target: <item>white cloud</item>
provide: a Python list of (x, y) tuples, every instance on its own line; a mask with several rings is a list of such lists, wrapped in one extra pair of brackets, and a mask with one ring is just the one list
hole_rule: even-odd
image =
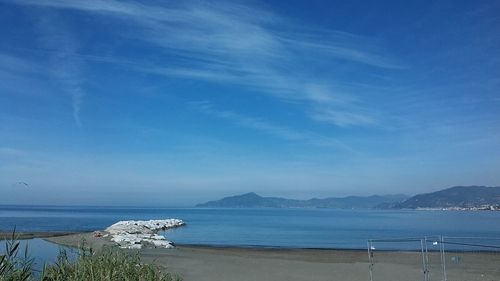
[[(173, 76), (244, 85), (281, 99), (306, 101), (315, 113), (310, 116), (315, 120), (345, 126), (370, 125), (374, 122), (367, 122), (373, 118), (367, 109), (358, 110), (359, 105), (353, 106), (351, 101), (360, 99), (359, 93), (338, 93), (337, 86), (329, 73), (317, 74), (316, 62), (333, 64), (346, 61), (352, 64), (389, 69), (401, 68), (401, 66), (387, 58), (380, 52), (375, 52), (376, 48), (371, 39), (344, 32), (315, 29), (306, 29), (298, 23), (270, 12), (264, 9), (231, 3), (184, 2), (165, 4), (146, 4), (130, 1), (125, 2), (92, 0), (88, 1), (70, 1), (60, 0), (38, 1), (25, 0), (15, 3), (76, 10), (121, 19), (128, 27), (116, 31), (126, 38), (132, 38), (145, 41), (159, 49), (158, 53), (174, 54), (179, 61), (170, 60), (149, 62), (133, 66), (145, 71), (167, 76)], [(81, 99), (84, 94), (82, 87), (71, 82), (68, 88), (73, 89), (74, 111), (77, 120)], [(63, 53), (74, 53), (75, 49), (64, 49)], [(336, 113), (332, 115), (332, 106), (336, 106)]]

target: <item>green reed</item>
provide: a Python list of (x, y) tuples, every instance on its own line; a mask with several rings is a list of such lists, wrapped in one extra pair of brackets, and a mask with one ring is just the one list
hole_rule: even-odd
[(144, 264), (142, 263), (138, 252), (133, 253), (114, 247), (105, 247), (98, 251), (94, 251), (91, 247), (86, 246), (83, 240), (80, 246), (78, 255), (75, 259), (69, 257), (66, 250), (61, 249), (56, 262), (52, 264), (45, 265), (42, 272), (35, 277), (33, 266), (33, 258), (29, 257), (28, 247), (26, 246), (22, 255), (19, 252), (20, 243), (19, 238), (14, 231), (11, 238), (5, 244), (5, 254), (0, 256), (0, 281), (25, 281), (29, 280), (52, 281), (178, 281), (182, 279), (177, 276), (173, 276), (158, 266), (153, 264)]

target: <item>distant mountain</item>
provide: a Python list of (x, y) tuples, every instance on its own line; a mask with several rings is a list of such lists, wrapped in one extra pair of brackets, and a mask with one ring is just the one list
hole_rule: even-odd
[(432, 208), (460, 208), (467, 209), (484, 208), (488, 206), (500, 206), (500, 187), (472, 186), (457, 186), (435, 192), (416, 195), (398, 204), (394, 205), (394, 208), (403, 209)]
[(276, 197), (262, 197), (253, 192), (241, 195), (228, 197), (218, 200), (196, 205), (196, 207), (215, 208), (301, 208), (328, 208), (351, 209), (364, 209), (375, 208), (381, 205), (388, 205), (392, 206), (408, 198), (410, 196), (402, 195), (394, 195), (380, 196), (376, 195), (365, 197), (355, 196), (351, 196), (339, 198), (332, 197), (330, 198), (319, 199), (315, 198), (307, 200), (302, 200), (288, 199)]

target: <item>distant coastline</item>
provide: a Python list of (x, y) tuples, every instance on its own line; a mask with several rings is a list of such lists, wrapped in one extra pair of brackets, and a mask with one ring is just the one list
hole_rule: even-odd
[(305, 200), (290, 199), (278, 197), (264, 197), (252, 192), (240, 195), (225, 197), (221, 199), (195, 205), (199, 208), (320, 208), (343, 209), (401, 209), (424, 210), (465, 211), (500, 211), (500, 187), (472, 186), (457, 186), (430, 193), (418, 194), (414, 196), (400, 195), (383, 195), (361, 196), (333, 197), (320, 199), (316, 198)]
[(199, 208), (318, 208), (341, 209), (363, 209), (384, 208), (387, 206), (391, 206), (407, 199), (409, 196), (400, 194), (396, 195), (382, 195), (384, 196), (375, 195), (363, 197), (363, 196), (332, 197), (326, 198), (314, 198), (306, 200), (290, 199), (278, 197), (264, 197), (252, 192), (245, 194), (227, 197), (217, 200), (195, 205)]
[[(483, 205), (485, 206), (473, 207), (456, 207), (436, 208), (418, 208), (412, 209), (410, 210), (435, 211), (500, 211), (500, 205)], [(406, 209), (409, 210), (411, 209)]]

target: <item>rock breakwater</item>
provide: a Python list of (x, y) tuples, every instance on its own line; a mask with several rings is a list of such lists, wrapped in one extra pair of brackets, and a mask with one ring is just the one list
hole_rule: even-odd
[(166, 219), (162, 220), (135, 221), (133, 220), (127, 221), (120, 221), (106, 228), (105, 230), (112, 241), (116, 243), (122, 248), (135, 249), (139, 249), (145, 246), (148, 247), (173, 248), (174, 246), (172, 242), (167, 240), (163, 235), (156, 234), (160, 231), (178, 227), (185, 225), (183, 221), (179, 219)]

